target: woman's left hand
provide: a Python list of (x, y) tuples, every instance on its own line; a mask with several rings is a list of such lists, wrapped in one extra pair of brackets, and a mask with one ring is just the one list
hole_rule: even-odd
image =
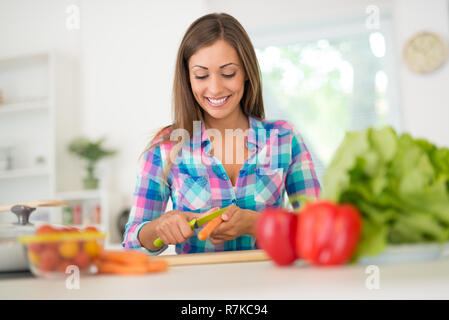
[(223, 221), (210, 235), (209, 240), (215, 245), (220, 244), (226, 241), (231, 240), (240, 236), (246, 234), (253, 236), (255, 235), (255, 230), (257, 219), (261, 213), (246, 209), (242, 209), (232, 204), (221, 216)]

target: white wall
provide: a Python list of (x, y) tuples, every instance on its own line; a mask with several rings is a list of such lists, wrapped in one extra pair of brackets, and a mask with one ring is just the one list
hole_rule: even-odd
[(392, 0), (344, 0), (340, 1), (324, 0), (316, 0), (312, 1), (300, 0), (274, 0), (266, 1), (248, 0), (244, 1), (236, 0), (229, 0), (225, 1), (217, 0), (207, 0), (209, 11), (229, 13), (238, 19), (249, 33), (254, 34), (261, 31), (270, 32), (284, 26), (302, 26), (313, 25), (318, 27), (323, 23), (327, 23), (335, 21), (346, 21), (365, 14), (367, 6), (374, 5), (378, 7), (382, 13), (390, 10), (392, 6)]
[(79, 48), (80, 42), (79, 34), (70, 32), (65, 27), (65, 11), (67, 6), (72, 3), (76, 3), (76, 1), (64, 0), (57, 1), (53, 0), (40, 0), (36, 1), (24, 0), (1, 0), (0, 5), (0, 52), (2, 56), (45, 50), (52, 48), (59, 50), (65, 54), (70, 55)]
[[(419, 137), (424, 137), (441, 146), (449, 146), (449, 128), (448, 124), (449, 114), (449, 63), (447, 62), (441, 68), (430, 74), (415, 74), (407, 68), (402, 58), (402, 52), (396, 52), (397, 66), (399, 70), (400, 98), (403, 114), (404, 129)], [(434, 0), (430, 1), (416, 0), (395, 0), (394, 5), (394, 18), (396, 42), (402, 47), (409, 38), (416, 33), (425, 30), (439, 33), (447, 42), (449, 38), (449, 8), (447, 0)]]

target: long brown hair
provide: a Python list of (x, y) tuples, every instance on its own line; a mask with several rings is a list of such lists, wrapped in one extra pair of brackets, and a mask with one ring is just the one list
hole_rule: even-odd
[[(173, 130), (180, 129), (188, 130), (189, 137), (193, 137), (193, 121), (204, 121), (203, 111), (194, 97), (191, 89), (188, 65), (189, 59), (200, 49), (211, 45), (218, 40), (224, 40), (234, 47), (242, 62), (247, 79), (244, 86), (244, 92), (240, 103), (243, 113), (247, 116), (251, 116), (260, 120), (265, 118), (262, 94), (262, 84), (260, 70), (254, 48), (247, 33), (240, 23), (233, 17), (225, 13), (212, 13), (200, 17), (189, 26), (181, 42), (177, 55), (174, 78), (172, 103), (173, 123), (159, 130), (146, 148), (143, 154), (153, 147), (170, 141), (170, 134)], [(165, 181), (172, 164), (170, 160), (162, 181)]]

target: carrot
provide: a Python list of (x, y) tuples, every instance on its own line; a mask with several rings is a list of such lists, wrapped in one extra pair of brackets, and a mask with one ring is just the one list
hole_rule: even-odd
[(107, 262), (103, 261), (99, 263), (97, 263), (98, 273), (103, 274), (118, 274), (125, 275), (140, 274), (144, 274), (148, 272), (147, 266), (144, 264), (126, 265), (118, 263), (112, 262)]
[(114, 250), (102, 250), (99, 255), (98, 259), (105, 261), (113, 262), (123, 264), (146, 264), (149, 258), (145, 253), (131, 250), (124, 251)]
[(168, 266), (168, 262), (164, 260), (152, 260), (149, 256), (142, 252), (132, 251), (106, 250), (102, 250), (94, 262), (98, 269), (98, 273), (103, 274), (118, 274), (122, 275), (141, 274), (152, 272), (162, 272), (167, 270)]
[(215, 228), (223, 221), (221, 216), (218, 216), (207, 223), (207, 224), (198, 234), (198, 238), (199, 240), (203, 240), (207, 239)]
[(150, 260), (147, 265), (147, 271), (150, 272), (163, 272), (167, 270), (168, 266), (168, 262), (165, 260)]

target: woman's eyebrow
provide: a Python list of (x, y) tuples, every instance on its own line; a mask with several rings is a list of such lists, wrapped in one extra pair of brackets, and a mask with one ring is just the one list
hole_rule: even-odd
[[(237, 66), (239, 66), (238, 64), (231, 62), (226, 64), (225, 64), (219, 67), (221, 69), (225, 67), (233, 64)], [(196, 65), (192, 67), (192, 69), (196, 67), (202, 68), (203, 69), (208, 70), (208, 68), (203, 66), (197, 65)]]

